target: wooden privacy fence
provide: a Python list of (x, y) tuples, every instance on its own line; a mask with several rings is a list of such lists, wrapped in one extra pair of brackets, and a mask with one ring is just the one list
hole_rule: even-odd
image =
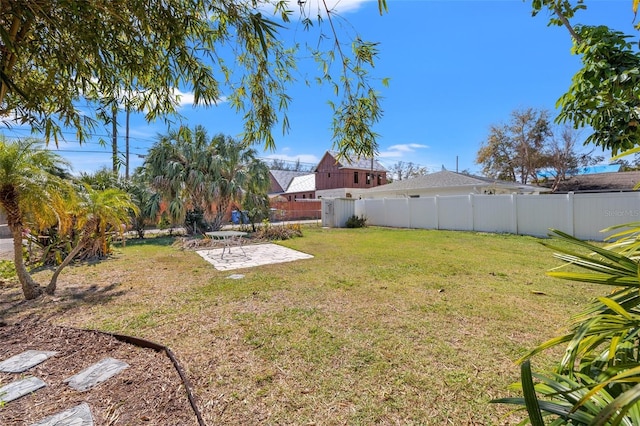
[(272, 201), (270, 204), (271, 209), (270, 218), (269, 218), (271, 222), (283, 221), (300, 220), (315, 219), (319, 220), (321, 217), (321, 200), (310, 200), (300, 199), (302, 200), (288, 201)]
[[(518, 195), (487, 195), (441, 196), (418, 198), (378, 199), (363, 199), (359, 200), (337, 199), (333, 203), (353, 204), (354, 215), (367, 217), (367, 224), (393, 227), (473, 231), (499, 233), (507, 233), (547, 237), (549, 228), (555, 228), (581, 239), (601, 241), (613, 232), (603, 233), (599, 231), (610, 226), (640, 221), (640, 192), (620, 193)], [(323, 223), (334, 223), (334, 226), (345, 226), (341, 221), (331, 221), (324, 218), (328, 212), (323, 209)]]

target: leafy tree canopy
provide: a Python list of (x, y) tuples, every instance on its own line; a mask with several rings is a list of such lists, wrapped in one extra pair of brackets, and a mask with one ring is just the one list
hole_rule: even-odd
[[(590, 126), (594, 132), (586, 138), (585, 144), (593, 144), (612, 151), (614, 155), (631, 149), (640, 145), (640, 55), (637, 49), (636, 36), (623, 33), (604, 26), (592, 26), (572, 24), (572, 20), (576, 19), (578, 10), (587, 8), (583, 0), (536, 0), (532, 2), (534, 15), (545, 9), (551, 13), (550, 24), (566, 26), (574, 42), (572, 53), (581, 56), (582, 68), (576, 73), (568, 90), (557, 102), (560, 112), (556, 121), (572, 123), (575, 128)], [(630, 23), (637, 10), (638, 0), (627, 3), (630, 7)]]
[(578, 172), (581, 168), (602, 161), (602, 157), (592, 155), (592, 152), (578, 152), (576, 145), (579, 136), (575, 130), (567, 126), (556, 128), (552, 127), (548, 111), (529, 109), (512, 111), (510, 122), (504, 124), (493, 124), (490, 128), (489, 134), (477, 153), (476, 162), (482, 166), (484, 175), (494, 178), (509, 181), (517, 181), (523, 183), (538, 182), (541, 172), (553, 179), (552, 191), (555, 191), (563, 180)]
[(530, 108), (523, 110), (516, 110), (512, 112), (510, 120), (507, 124), (495, 124), (491, 126), (489, 134), (477, 154), (476, 163), (483, 165), (483, 173), (487, 176), (508, 181), (517, 181), (524, 184), (536, 179), (538, 171), (546, 165), (544, 159), (544, 152), (553, 134), (550, 126), (549, 115), (547, 111)]
[[(196, 105), (212, 105), (224, 96), (244, 117), (244, 139), (246, 143), (264, 142), (267, 148), (275, 147), (271, 131), (276, 123), (281, 122), (285, 131), (289, 124), (285, 113), (288, 105), (287, 85), (293, 80), (291, 72), (296, 63), (294, 46), (287, 46), (278, 31), (288, 24), (293, 13), (285, 0), (180, 0), (134, 2), (130, 0), (0, 0), (0, 117), (31, 125), (33, 130), (57, 141), (64, 127), (75, 127), (80, 142), (86, 139), (97, 122), (75, 108), (79, 101), (86, 101), (106, 110), (116, 102), (126, 103), (132, 110), (145, 111), (149, 120), (177, 111), (176, 90), (191, 90)], [(313, 52), (324, 65), (320, 80), (332, 83), (340, 97), (333, 105), (335, 114), (335, 143), (340, 151), (370, 156), (376, 149), (375, 136), (370, 127), (381, 117), (378, 95), (368, 82), (367, 68), (373, 67), (377, 44), (355, 38), (350, 52), (341, 46), (333, 25), (329, 25), (335, 43), (330, 52)], [(326, 9), (326, 3), (318, 2), (318, 26), (324, 25), (323, 15), (331, 22), (336, 14)], [(312, 12), (306, 2), (299, 2), (306, 29), (314, 24), (305, 14)], [(336, 76), (329, 74), (334, 60), (341, 65)], [(386, 0), (378, 0), (380, 13), (386, 10)], [(272, 10), (275, 17), (270, 19), (264, 16), (266, 10)], [(232, 60), (228, 61), (228, 52), (232, 52)]]

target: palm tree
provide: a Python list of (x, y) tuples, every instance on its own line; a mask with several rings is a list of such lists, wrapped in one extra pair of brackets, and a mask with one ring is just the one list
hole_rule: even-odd
[(186, 127), (162, 137), (151, 149), (144, 165), (146, 175), (154, 188), (161, 193), (163, 198), (168, 204), (168, 211), (172, 219), (177, 222), (184, 222), (188, 212), (201, 212), (215, 230), (220, 229), (231, 202), (240, 202), (251, 181), (258, 177), (252, 175), (261, 170), (261, 179), (268, 179), (268, 171), (266, 167), (260, 168), (256, 150), (248, 148), (242, 143), (220, 134), (209, 141), (205, 129), (199, 126), (192, 131)]
[(107, 253), (108, 233), (112, 232), (122, 235), (125, 229), (125, 225), (130, 219), (130, 211), (137, 212), (138, 208), (132, 201), (128, 193), (116, 188), (109, 188), (102, 190), (96, 190), (86, 185), (80, 196), (80, 201), (77, 205), (73, 221), (80, 230), (79, 240), (75, 246), (56, 269), (46, 289), (47, 294), (54, 294), (58, 277), (63, 268), (67, 266), (81, 250), (85, 248), (92, 242), (99, 244), (102, 252)]
[(175, 222), (184, 223), (188, 212), (201, 210), (206, 214), (211, 216), (211, 207), (214, 201), (214, 188), (217, 175), (210, 167), (211, 163), (210, 159), (212, 155), (206, 131), (203, 127), (199, 126), (193, 131), (186, 127), (182, 127), (177, 131), (171, 131), (168, 135), (162, 136), (150, 150), (144, 164), (144, 172), (152, 187), (160, 193), (163, 200), (168, 203), (168, 213)]
[(138, 207), (130, 212), (132, 227), (137, 233), (139, 238), (144, 238), (146, 224), (158, 216), (158, 198), (156, 193), (152, 191), (148, 184), (145, 180), (141, 170), (136, 170), (131, 179), (126, 181), (125, 188), (130, 197), (132, 202)]
[(0, 137), (0, 206), (6, 214), (13, 241), (15, 268), (25, 299), (33, 299), (39, 296), (43, 290), (32, 278), (26, 268), (23, 258), (23, 233), (29, 221), (42, 227), (53, 225), (66, 216), (68, 203), (73, 197), (73, 188), (70, 182), (55, 175), (68, 164), (57, 154), (44, 148), (38, 140), (29, 139), (11, 143)]
[(94, 189), (120, 188), (124, 185), (124, 181), (119, 177), (117, 173), (106, 167), (102, 167), (102, 168), (92, 173), (81, 172), (78, 181), (82, 184), (88, 184)]
[(266, 195), (270, 184), (268, 168), (264, 162), (257, 160), (257, 151), (251, 148), (247, 148), (245, 144), (223, 135), (216, 135), (211, 142), (215, 154), (212, 165), (219, 176), (216, 182), (216, 213), (211, 227), (216, 230), (222, 227), (223, 220), (232, 202), (241, 203), (245, 194), (248, 190), (252, 195), (261, 194)]
[(263, 161), (257, 161), (251, 163), (248, 169), (248, 173), (249, 179), (246, 191), (245, 190), (242, 206), (243, 210), (245, 210), (252, 226), (254, 232), (256, 229), (255, 224), (260, 221), (269, 217), (269, 212), (270, 204), (268, 194), (271, 183), (268, 166)]

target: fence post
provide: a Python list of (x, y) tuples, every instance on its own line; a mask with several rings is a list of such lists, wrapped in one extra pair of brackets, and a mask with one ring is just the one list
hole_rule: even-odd
[(471, 228), (474, 232), (476, 230), (475, 225), (475, 213), (474, 209), (475, 205), (475, 201), (474, 194), (471, 192), (468, 196), (470, 210), (471, 220)]
[(390, 226), (388, 219), (389, 213), (388, 211), (389, 209), (387, 201), (387, 198), (383, 198), (383, 210), (384, 214), (383, 218), (384, 226)]
[(511, 229), (514, 230), (515, 235), (519, 235), (518, 218), (517, 200), (518, 194), (511, 193), (510, 195), (511, 199)]
[(435, 207), (435, 218), (436, 228), (434, 228), (438, 230), (440, 229), (439, 216), (439, 195), (435, 195), (434, 199)]
[(570, 234), (575, 237), (574, 210), (574, 192), (569, 192), (567, 195), (567, 217), (569, 229)]

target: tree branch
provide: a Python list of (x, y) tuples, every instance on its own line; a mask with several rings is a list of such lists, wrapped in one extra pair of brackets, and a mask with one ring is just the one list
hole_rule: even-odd
[(556, 6), (553, 7), (554, 12), (558, 17), (558, 18), (567, 29), (576, 43), (582, 43), (582, 38), (579, 36), (571, 25), (569, 21), (562, 13), (560, 9)]

